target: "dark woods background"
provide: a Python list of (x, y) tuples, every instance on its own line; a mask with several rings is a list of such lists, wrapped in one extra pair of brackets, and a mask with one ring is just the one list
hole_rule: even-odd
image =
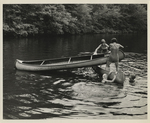
[(36, 36), (40, 36), (64, 34), (88, 34), (101, 33), (99, 34), (107, 33), (111, 33), (115, 34), (120, 33), (147, 33), (147, 4), (137, 4), (3, 4), (3, 33), (4, 37), (8, 36), (23, 37)]

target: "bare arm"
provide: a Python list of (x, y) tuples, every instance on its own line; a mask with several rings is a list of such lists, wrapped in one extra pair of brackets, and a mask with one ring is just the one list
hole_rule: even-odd
[(97, 54), (98, 49), (101, 47), (101, 44), (95, 49), (94, 54)]
[(118, 45), (122, 48), (123, 48), (125, 47), (120, 44)]
[(117, 72), (114, 76), (115, 77), (111, 80), (106, 80), (105, 78), (105, 82), (114, 82), (116, 78), (116, 76)]
[(110, 45), (106, 44), (107, 47), (110, 47), (108, 46)]

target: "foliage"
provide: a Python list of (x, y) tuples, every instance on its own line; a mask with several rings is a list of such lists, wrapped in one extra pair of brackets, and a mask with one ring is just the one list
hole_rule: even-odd
[(147, 4), (3, 4), (3, 31), (4, 36), (22, 36), (24, 37), (40, 35), (48, 35), (69, 34), (102, 33), (128, 33), (147, 32)]

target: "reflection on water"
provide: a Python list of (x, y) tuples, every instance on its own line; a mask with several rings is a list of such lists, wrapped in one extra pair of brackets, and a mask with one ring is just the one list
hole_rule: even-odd
[[(126, 76), (126, 81), (124, 82), (124, 86), (119, 86), (113, 83), (101, 83), (96, 73), (90, 68), (82, 68), (74, 69), (67, 71), (61, 71), (42, 73), (33, 73), (20, 71), (16, 71), (15, 75), (16, 79), (15, 83), (16, 89), (10, 93), (4, 93), (4, 119), (32, 119), (55, 118), (78, 118), (85, 119), (89, 118), (100, 119), (130, 119), (147, 118), (147, 78), (143, 76), (146, 75), (146, 72), (142, 74), (142, 77), (138, 75), (139, 71), (131, 65), (127, 68), (123, 67), (126, 63), (121, 62), (120, 65), (120, 69), (124, 69)], [(129, 70), (137, 75), (135, 83), (129, 83), (128, 78), (128, 74)], [(136, 62), (133, 62), (139, 64), (139, 60), (136, 59)], [(128, 54), (129, 57), (133, 56), (133, 54)], [(145, 69), (146, 65), (142, 70), (141, 66), (141, 72)], [(127, 61), (131, 58), (126, 58)]]
[[(4, 42), (4, 46), (3, 87), (3, 119), (40, 119), (55, 118), (94, 119), (147, 119), (147, 58), (146, 54), (138, 53), (127, 53), (124, 61), (120, 62), (120, 69), (125, 73), (126, 79), (123, 86), (119, 86), (113, 83), (101, 83), (98, 75), (93, 71), (91, 67), (87, 68), (81, 68), (69, 70), (65, 70), (52, 72), (38, 73), (20, 71), (14, 70), (14, 62), (16, 58), (23, 59), (42, 59), (47, 58), (62, 57), (67, 56), (76, 55), (80, 52), (93, 51), (100, 41), (101, 37), (94, 37), (97, 43), (91, 43), (91, 39), (93, 42), (93, 37), (91, 36), (86, 37), (82, 36), (75, 37), (69, 37), (65, 39), (57, 38), (58, 39), (52, 38), (44, 43), (40, 41), (27, 39), (21, 40), (13, 40)], [(134, 83), (129, 83), (129, 75), (133, 73), (137, 75)], [(107, 37), (101, 36), (107, 40), (112, 36)], [(118, 36), (117, 38), (121, 40), (121, 37)], [(139, 48), (144, 49), (143, 46)], [(127, 50), (128, 48), (124, 49)]]

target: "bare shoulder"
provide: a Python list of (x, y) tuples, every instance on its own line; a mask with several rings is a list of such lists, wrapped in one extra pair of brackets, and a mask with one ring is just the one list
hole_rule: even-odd
[(108, 45), (113, 46), (113, 44), (111, 43)]
[(118, 44), (118, 47), (124, 47), (120, 44)]
[(119, 47), (122, 45), (118, 43), (116, 45)]

